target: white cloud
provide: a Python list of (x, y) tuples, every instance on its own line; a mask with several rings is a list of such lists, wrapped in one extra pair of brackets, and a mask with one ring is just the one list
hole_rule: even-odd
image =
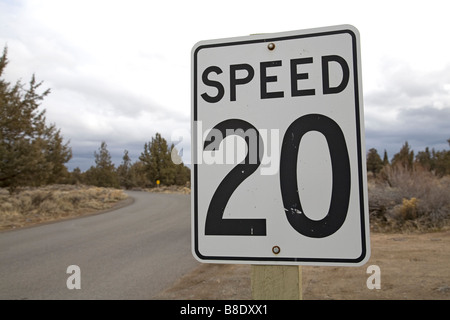
[(380, 152), (386, 149), (391, 158), (398, 151), (406, 140), (416, 152), (421, 151), (428, 147), (438, 150), (447, 149), (448, 145), (446, 141), (450, 136), (450, 127), (448, 123), (450, 116), (450, 94), (444, 85), (450, 81), (450, 62), (439, 70), (419, 70), (405, 62), (392, 59), (381, 64), (384, 71), (384, 81), (379, 83), (377, 87), (365, 95), (365, 102), (367, 149), (374, 147)]

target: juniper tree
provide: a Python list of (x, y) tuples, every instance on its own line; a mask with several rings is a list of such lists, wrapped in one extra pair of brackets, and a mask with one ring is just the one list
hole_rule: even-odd
[(131, 163), (131, 159), (128, 154), (128, 150), (124, 150), (124, 154), (122, 159), (122, 163), (118, 166), (117, 172), (119, 180), (119, 184), (127, 189), (131, 189), (134, 185), (135, 184), (132, 170), (131, 169), (132, 165)]
[(105, 141), (102, 141), (98, 153), (94, 152), (95, 161), (96, 165), (95, 170), (96, 181), (96, 185), (100, 187), (114, 187), (119, 188), (119, 181), (118, 176), (116, 172), (115, 165), (112, 163), (111, 156), (107, 148), (107, 145)]
[(0, 187), (7, 187), (11, 193), (19, 186), (32, 185), (38, 185), (57, 182), (61, 176), (67, 173), (67, 168), (63, 165), (71, 159), (72, 153), (68, 143), (64, 144), (60, 131), (54, 124), (46, 125), (45, 110), (39, 108), (42, 100), (50, 93), (50, 89), (45, 90), (40, 94), (42, 82), (37, 82), (33, 74), (26, 90), (20, 80), (13, 85), (2, 78), (8, 62), (6, 46), (0, 59)]
[(157, 180), (160, 180), (161, 184), (167, 185), (171, 185), (175, 183), (176, 170), (175, 165), (171, 159), (171, 149), (168, 145), (166, 140), (162, 137), (160, 133), (156, 133), (155, 137), (152, 137), (151, 141), (144, 144), (144, 150), (139, 158), (144, 164), (146, 174), (152, 185), (156, 183)]
[(383, 166), (383, 162), (380, 157), (376, 149), (372, 148), (368, 151), (366, 163), (367, 161), (367, 170), (370, 171), (376, 176), (377, 173), (379, 173)]
[(391, 163), (393, 168), (400, 167), (410, 171), (413, 169), (414, 151), (409, 149), (411, 148), (410, 147), (407, 141), (405, 143), (397, 154), (395, 154), (393, 158)]

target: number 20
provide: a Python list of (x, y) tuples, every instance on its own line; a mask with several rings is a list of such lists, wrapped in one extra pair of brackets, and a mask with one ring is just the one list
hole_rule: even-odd
[[(347, 147), (343, 133), (338, 124), (330, 118), (319, 114), (308, 114), (297, 119), (289, 126), (283, 138), (280, 160), (280, 186), (284, 210), (288, 221), (293, 228), (302, 235), (313, 238), (324, 238), (334, 233), (341, 228), (346, 218), (348, 210), (350, 197), (350, 165)], [(238, 186), (247, 178), (256, 171), (261, 163), (264, 145), (258, 130), (252, 124), (240, 119), (230, 119), (217, 124), (213, 129), (219, 130), (222, 134), (222, 140), (231, 134), (238, 135), (245, 139), (248, 151), (244, 160), (233, 168), (220, 183), (212, 197), (207, 213), (205, 228), (205, 235), (267, 236), (266, 219), (223, 219), (223, 214), (229, 199)], [(330, 206), (326, 216), (320, 220), (309, 219), (304, 213), (298, 191), (297, 174), (298, 151), (302, 137), (309, 131), (317, 131), (323, 134), (326, 139), (330, 153), (332, 172), (332, 189)], [(250, 162), (250, 138), (244, 133), (251, 128), (256, 134), (256, 163)], [(214, 141), (210, 133), (206, 139), (203, 150), (217, 150), (221, 141)]]

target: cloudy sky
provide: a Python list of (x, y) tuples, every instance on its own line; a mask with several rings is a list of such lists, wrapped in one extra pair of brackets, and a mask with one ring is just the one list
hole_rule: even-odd
[[(0, 0), (0, 47), (7, 45), (10, 63), (4, 77), (11, 82), (21, 79), (26, 84), (33, 73), (53, 92), (43, 101), (42, 107), (46, 109), (48, 122), (55, 123), (72, 148), (74, 158), (67, 164), (70, 170), (78, 166), (84, 171), (94, 164), (94, 152), (99, 148), (101, 141), (106, 141), (115, 162), (119, 166), (124, 149), (129, 150), (132, 160), (136, 161), (145, 144), (158, 131), (168, 140), (190, 132), (191, 50), (196, 42), (203, 40), (296, 30), (350, 23), (359, 29), (361, 37), (364, 108), (366, 135), (366, 149), (376, 148), (382, 157), (385, 148), (391, 158), (407, 140), (416, 152), (424, 150), (426, 146), (440, 150), (449, 148), (446, 141), (450, 136), (450, 54), (448, 1), (383, 1), (287, 1), (281, 0), (173, 1), (128, 0), (124, 1), (76, 0)], [(190, 142), (183, 141), (183, 157), (186, 163), (190, 154)]]

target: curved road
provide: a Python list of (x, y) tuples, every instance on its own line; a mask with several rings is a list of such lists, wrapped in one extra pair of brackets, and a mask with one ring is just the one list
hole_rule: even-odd
[[(190, 195), (148, 193), (144, 192), (127, 192), (135, 201), (131, 205), (106, 213), (18, 230), (0, 233), (0, 299), (150, 299), (159, 292), (170, 285), (181, 276), (200, 264), (192, 257), (190, 241)], [(71, 265), (79, 265), (81, 289), (68, 290), (66, 282), (73, 275), (66, 270)]]

